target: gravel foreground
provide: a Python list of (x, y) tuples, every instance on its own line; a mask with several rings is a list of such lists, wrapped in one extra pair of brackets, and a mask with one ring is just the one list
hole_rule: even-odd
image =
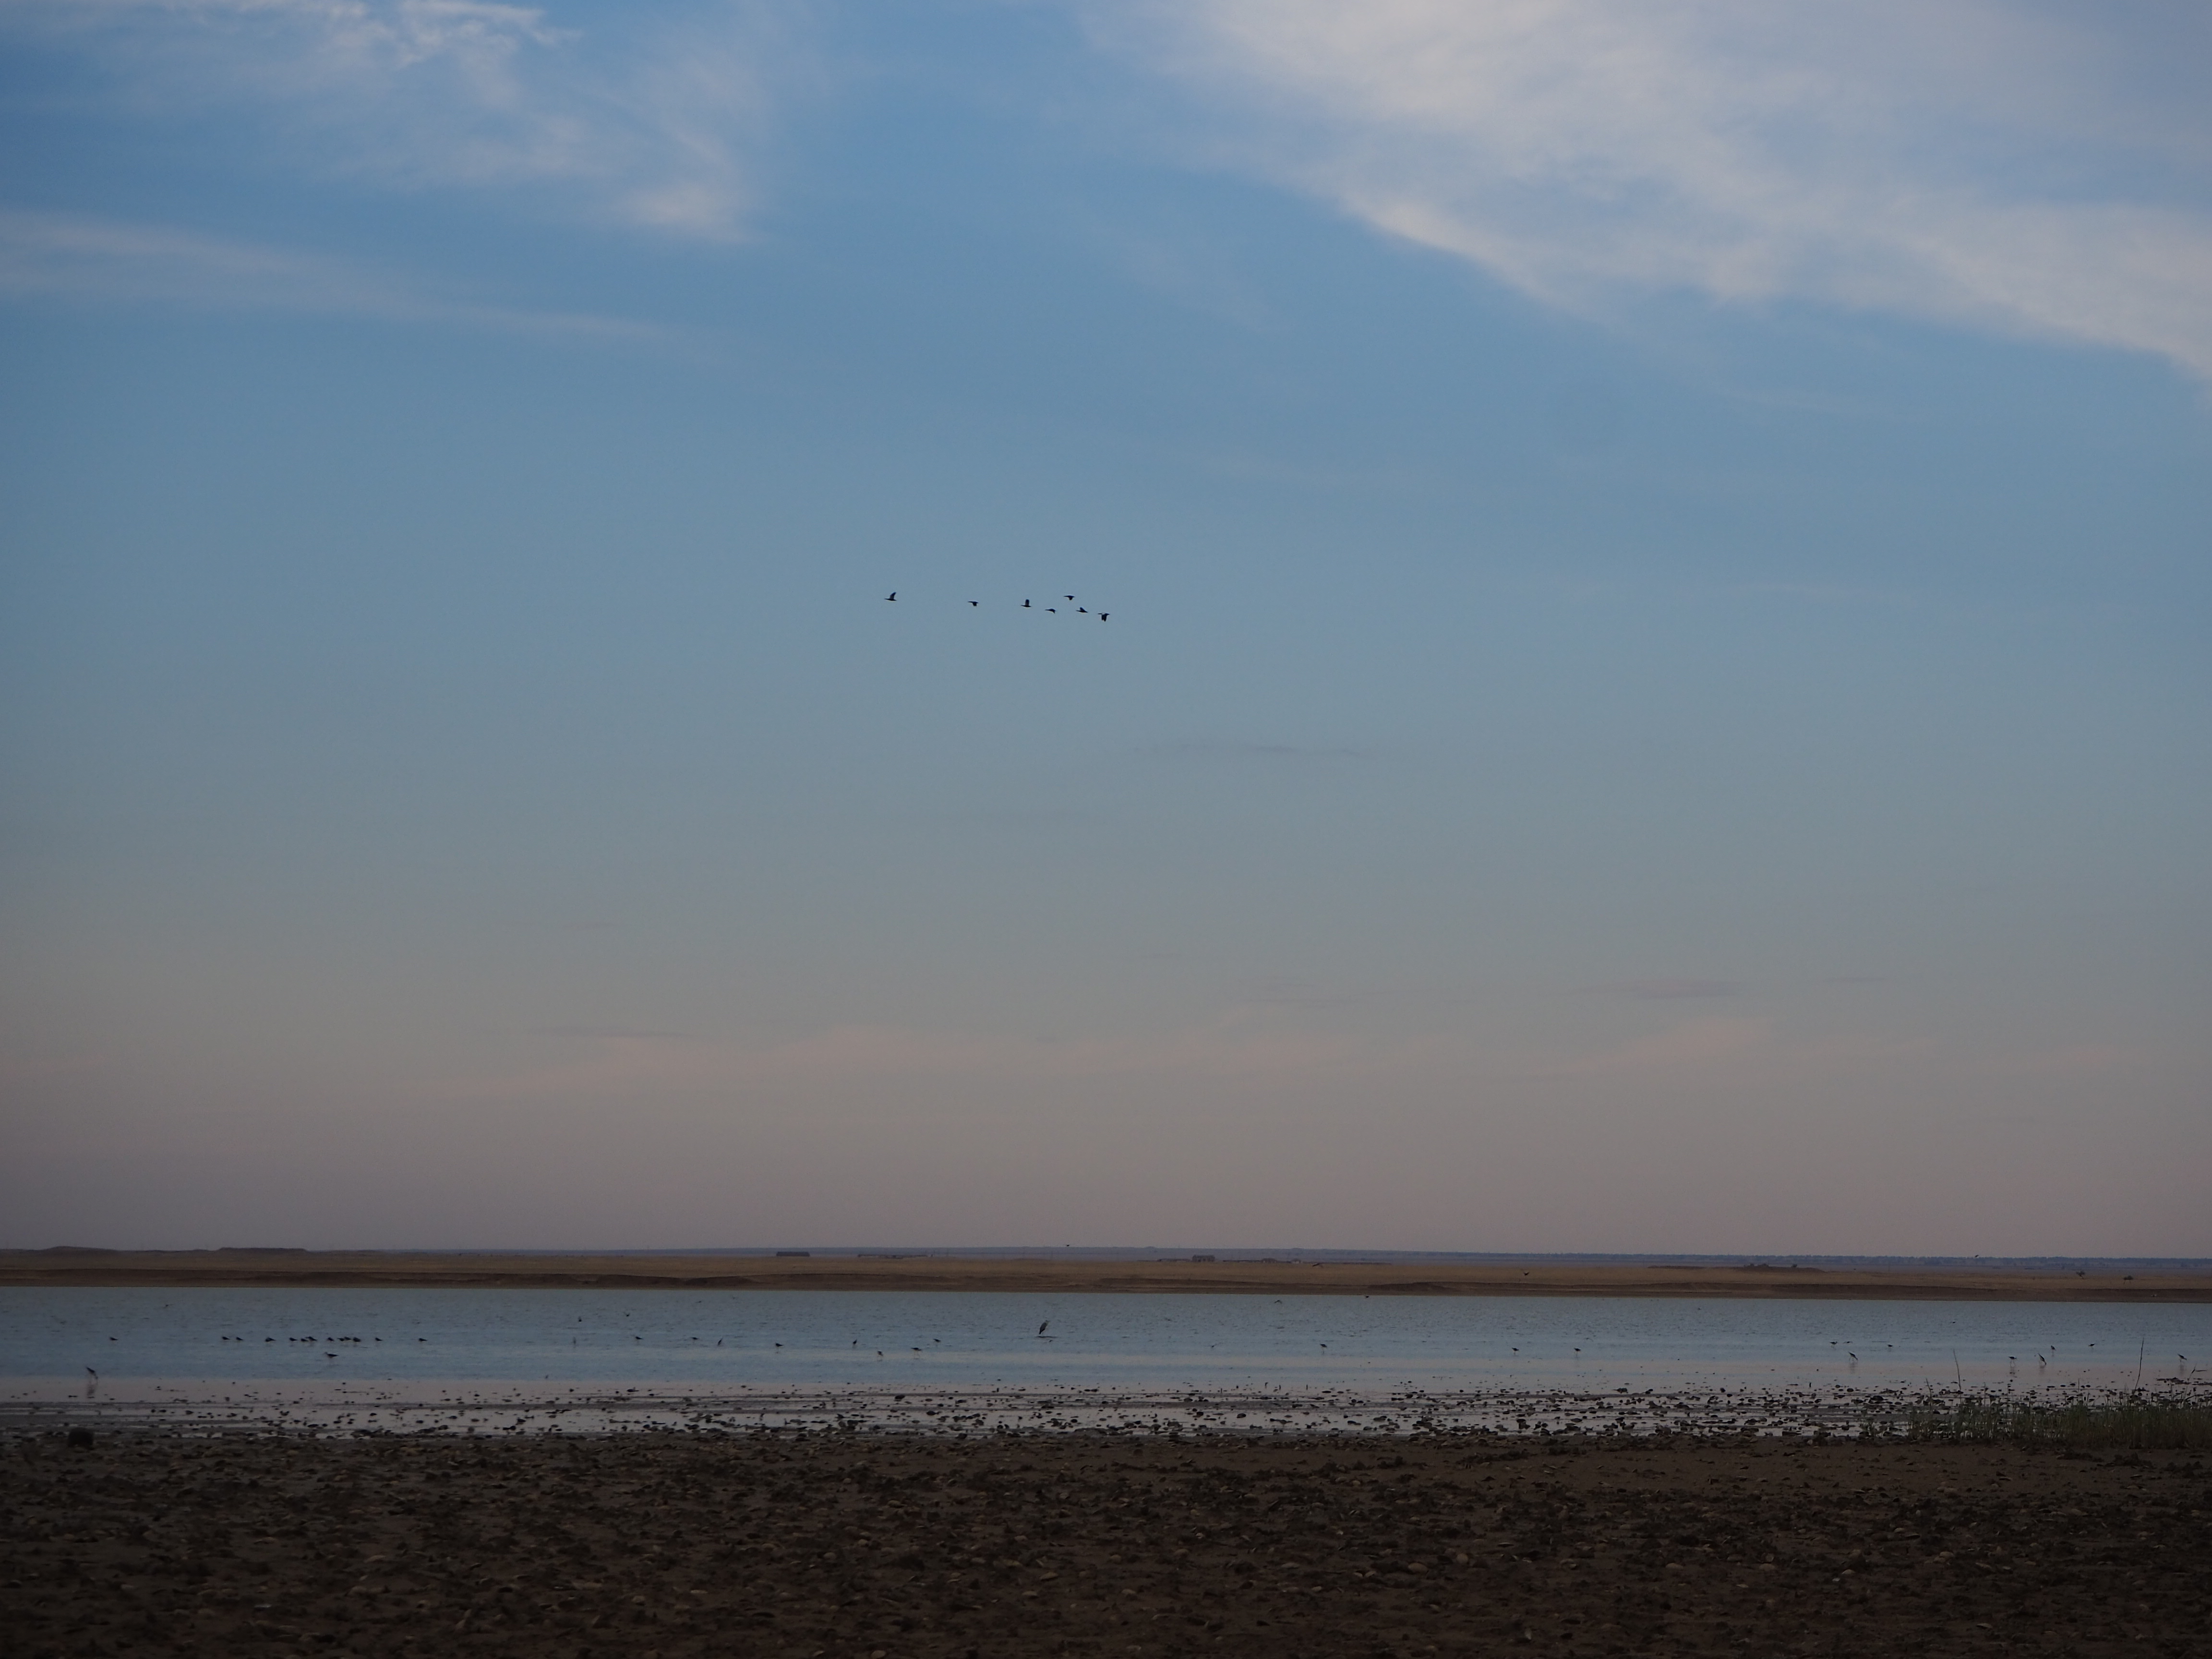
[(0, 1654), (17, 1656), (270, 1654), (833, 1656), (1112, 1655), (1913, 1654), (2212, 1655), (2212, 1480), (2203, 1454), (2075, 1454), (1987, 1446), (1587, 1437), (1139, 1440), (1072, 1434), (948, 1439), (876, 1434), (355, 1438), (137, 1432), (24, 1437), (0, 1449)]

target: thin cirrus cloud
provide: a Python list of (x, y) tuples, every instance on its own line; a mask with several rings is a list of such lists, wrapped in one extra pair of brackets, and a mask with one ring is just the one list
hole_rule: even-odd
[(0, 299), (57, 298), (76, 301), (149, 301), (219, 308), (246, 307), (465, 325), (613, 340), (650, 338), (659, 331), (626, 319), (489, 305), (437, 291), (406, 276), (344, 260), (177, 228), (88, 216), (0, 210)]
[(1589, 309), (1626, 290), (1678, 289), (1735, 302), (1805, 300), (2157, 355), (2212, 379), (2212, 14), (2197, 6), (2064, 0), (1862, 0), (1842, 6), (1781, 6), (1750, 0), (1145, 0), (1135, 5), (1082, 4), (1094, 38), (1199, 90), (1218, 155), (1316, 192), (1376, 228), (1462, 258), (1542, 301)]
[(584, 216), (714, 241), (738, 239), (758, 198), (756, 158), (767, 137), (775, 99), (805, 79), (786, 13), (768, 1), (664, 11), (646, 26), (599, 31), (556, 25), (536, 7), (459, 0), (19, 0), (0, 10), (0, 27), (18, 38), (83, 53), (101, 66), (134, 110), (259, 109), (278, 123), (300, 156), (324, 171), (403, 189), (464, 187), (538, 191)]

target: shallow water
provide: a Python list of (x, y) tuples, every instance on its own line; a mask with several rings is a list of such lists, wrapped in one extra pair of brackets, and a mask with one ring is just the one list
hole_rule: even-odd
[(1333, 1389), (1676, 1393), (1717, 1388), (2118, 1387), (2154, 1383), (2212, 1359), (2212, 1305), (1561, 1297), (1395, 1297), (647, 1290), (0, 1288), (0, 1395), (13, 1400), (77, 1398), (92, 1384), (114, 1400), (190, 1389), (315, 1395), (361, 1388), (508, 1384), (553, 1395), (623, 1389), (718, 1394), (849, 1389), (936, 1393), (983, 1389), (1240, 1389), (1315, 1395)]

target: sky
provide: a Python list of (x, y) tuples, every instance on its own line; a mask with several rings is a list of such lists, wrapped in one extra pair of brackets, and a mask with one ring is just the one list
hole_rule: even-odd
[(1731, 0), (957, 0), (495, 4), (471, 0), (3, 0), (0, 47), (0, 1246), (606, 1247), (1047, 1243), (1495, 1250), (2212, 1255), (2212, 14), (2192, 0), (1864, 0), (1809, 9)]

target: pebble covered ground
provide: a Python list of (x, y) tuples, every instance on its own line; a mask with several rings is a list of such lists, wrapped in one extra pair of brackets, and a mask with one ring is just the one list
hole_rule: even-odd
[(82, 1655), (482, 1654), (611, 1659), (613, 1656), (1256, 1656), (1904, 1654), (2212, 1655), (2212, 1480), (2202, 1454), (2072, 1454), (1996, 1447), (1679, 1435), (1131, 1437), (1067, 1432), (945, 1437), (861, 1431), (366, 1437), (81, 1429), (18, 1436), (0, 1448), (0, 1650), (12, 1659)]
[[(1846, 1384), (1576, 1391), (1552, 1388), (1434, 1390), (1415, 1387), (1152, 1390), (1062, 1386), (904, 1391), (853, 1387), (766, 1387), (722, 1393), (661, 1387), (576, 1386), (557, 1392), (527, 1383), (428, 1386), (388, 1382), (298, 1387), (268, 1382), (155, 1389), (143, 1382), (56, 1388), (47, 1398), (0, 1401), (0, 1434), (33, 1432), (82, 1423), (99, 1428), (249, 1429), (325, 1433), (602, 1434), (643, 1431), (878, 1430), (915, 1435), (1073, 1431), (1114, 1434), (1360, 1435), (1395, 1437), (1422, 1432), (1763, 1434), (1894, 1432), (1918, 1412), (1947, 1410), (1969, 1400), (2011, 1397), (1982, 1391), (1860, 1388)], [(2112, 1390), (2029, 1395), (2105, 1402), (2126, 1397)]]

